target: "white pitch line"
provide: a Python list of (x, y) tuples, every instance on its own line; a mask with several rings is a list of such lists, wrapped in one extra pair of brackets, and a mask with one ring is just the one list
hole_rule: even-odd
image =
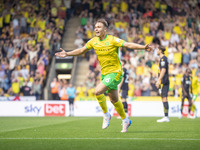
[(171, 138), (0, 138), (0, 140), (167, 140), (174, 141), (172, 140), (179, 141), (200, 141), (200, 139), (190, 139), (186, 138), (188, 139)]

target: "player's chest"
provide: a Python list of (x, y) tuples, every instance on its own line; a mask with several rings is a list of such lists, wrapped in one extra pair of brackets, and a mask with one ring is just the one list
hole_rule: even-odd
[(110, 42), (104, 41), (106, 42), (95, 42), (93, 45), (93, 47), (97, 55), (108, 55), (114, 53), (118, 52), (117, 51), (117, 47), (116, 47)]
[(191, 81), (190, 77), (185, 77), (185, 84), (187, 85), (191, 85)]

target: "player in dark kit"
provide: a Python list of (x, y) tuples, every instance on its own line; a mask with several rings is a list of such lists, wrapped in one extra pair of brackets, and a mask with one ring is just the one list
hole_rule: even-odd
[(119, 84), (119, 88), (117, 89), (121, 90), (121, 100), (124, 107), (124, 108), (126, 115), (127, 117), (128, 115), (128, 107), (126, 99), (127, 99), (128, 95), (128, 89), (129, 91), (128, 87), (129, 75), (128, 70), (124, 67), (126, 63), (126, 62), (125, 60), (121, 60), (121, 64), (123, 69), (123, 77), (121, 83)]
[(187, 68), (186, 71), (181, 80), (182, 80), (182, 99), (181, 112), (181, 116), (178, 118), (182, 118), (183, 107), (185, 98), (187, 98), (189, 103), (188, 118), (192, 117), (190, 115), (190, 114), (192, 103), (192, 95), (191, 97), (192, 93), (192, 83), (191, 85), (192, 81), (192, 76), (191, 78), (192, 73), (190, 68)]
[(157, 122), (168, 122), (170, 121), (168, 115), (169, 106), (167, 97), (168, 97), (169, 86), (169, 82), (168, 67), (168, 60), (166, 56), (164, 54), (165, 48), (163, 46), (159, 46), (159, 48), (157, 50), (157, 54), (160, 58), (159, 69), (160, 67), (159, 73), (160, 71), (159, 75), (158, 80), (156, 83), (156, 87), (159, 88), (159, 86), (160, 86), (162, 102), (163, 102), (164, 110), (165, 117), (164, 117), (161, 119), (157, 120)]

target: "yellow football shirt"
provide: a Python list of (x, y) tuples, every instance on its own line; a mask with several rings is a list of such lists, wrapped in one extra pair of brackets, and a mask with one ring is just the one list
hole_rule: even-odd
[(182, 53), (180, 52), (176, 52), (178, 53), (174, 53), (174, 63), (177, 64), (177, 63), (180, 64), (182, 60), (181, 61), (182, 57)]
[(4, 27), (3, 26), (3, 16), (0, 16), (0, 28)]
[(149, 35), (145, 36), (145, 41), (147, 44), (151, 44), (153, 40), (153, 36)]
[(127, 12), (128, 8), (128, 4), (126, 2), (122, 1), (120, 7), (121, 11), (123, 12)]
[(20, 86), (19, 82), (14, 82), (12, 83), (12, 87), (13, 93), (15, 93), (16, 94), (20, 92)]
[(129, 87), (128, 94), (129, 97), (133, 97), (134, 95), (134, 91), (135, 89), (134, 84), (129, 83), (128, 86)]
[(118, 55), (118, 47), (122, 47), (125, 41), (114, 36), (110, 35), (106, 35), (106, 38), (103, 40), (99, 40), (99, 37), (95, 37), (91, 39), (91, 40), (87, 42), (85, 46), (89, 50), (93, 48), (94, 49), (96, 53), (101, 67), (101, 71), (103, 75), (106, 75), (110, 73), (117, 73), (122, 71), (121, 65), (120, 62)]
[(159, 65), (157, 64), (152, 64), (151, 71), (152, 69), (153, 73), (157, 75), (159, 71)]
[(192, 79), (192, 90), (193, 94), (197, 95), (198, 93), (198, 77), (196, 76), (195, 75)]
[(183, 75), (181, 74), (177, 74), (176, 77), (176, 85), (181, 86), (181, 79)]
[(94, 92), (95, 94), (95, 89), (93, 88), (91, 88), (87, 90), (88, 94), (88, 97), (94, 97), (95, 96)]
[(164, 36), (166, 40), (170, 40), (171, 36), (171, 32), (167, 32), (167, 30), (164, 34)]
[(77, 90), (78, 94), (77, 96), (80, 97), (84, 97), (85, 96), (86, 88), (87, 87), (82, 86), (84, 87), (77, 87), (76, 92)]
[(4, 19), (5, 23), (8, 23), (6, 24), (10, 23), (11, 14), (6, 14), (5, 17), (5, 21)]

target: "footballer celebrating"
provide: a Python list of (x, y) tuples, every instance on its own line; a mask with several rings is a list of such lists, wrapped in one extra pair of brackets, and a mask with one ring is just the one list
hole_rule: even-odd
[(76, 49), (72, 51), (68, 52), (64, 51), (61, 47), (61, 52), (56, 53), (55, 55), (61, 57), (73, 56), (77, 56), (83, 54), (88, 51), (92, 49), (94, 49), (97, 55), (100, 64), (102, 77), (101, 75), (101, 81), (95, 88), (95, 94), (104, 114), (103, 117), (103, 123), (102, 128), (105, 129), (109, 126), (110, 121), (111, 117), (110, 113), (108, 111), (106, 101), (106, 97), (103, 93), (107, 92), (109, 97), (117, 112), (120, 116), (122, 120), (122, 131), (120, 132), (127, 132), (128, 128), (131, 124), (131, 120), (126, 116), (123, 106), (122, 102), (119, 100), (118, 95), (118, 84), (121, 82), (122, 78), (122, 70), (120, 62), (118, 55), (118, 48), (121, 47), (125, 47), (131, 49), (144, 49), (151, 52), (152, 48), (148, 45), (142, 45), (134, 43), (125, 42), (124, 40), (118, 38), (111, 35), (107, 35), (106, 33), (108, 26), (108, 22), (104, 19), (100, 19), (96, 22), (94, 30), (96, 34), (96, 36), (94, 37), (86, 43), (84, 47)]
[(169, 106), (167, 97), (168, 97), (169, 86), (169, 82), (168, 67), (168, 60), (166, 56), (164, 55), (165, 49), (163, 46), (159, 46), (159, 48), (157, 50), (157, 54), (160, 58), (159, 69), (160, 67), (159, 73), (160, 71), (159, 75), (158, 80), (156, 83), (156, 87), (158, 88), (160, 87), (161, 92), (161, 96), (164, 108), (164, 114), (166, 116), (161, 119), (157, 120), (157, 122), (168, 122), (170, 121), (168, 116), (168, 112)]

